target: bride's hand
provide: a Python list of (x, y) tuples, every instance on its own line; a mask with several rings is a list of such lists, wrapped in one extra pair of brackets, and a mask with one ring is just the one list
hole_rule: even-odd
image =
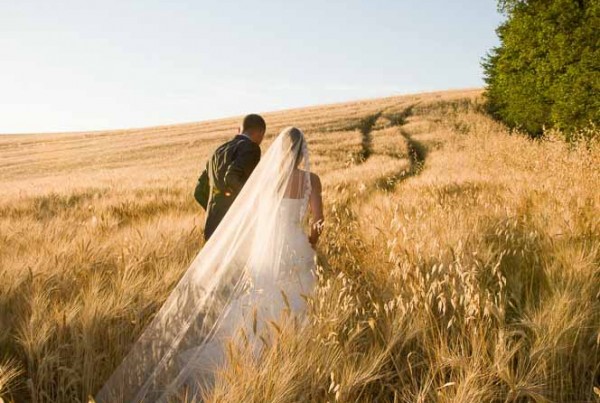
[(316, 222), (311, 225), (311, 233), (309, 237), (308, 236), (309, 242), (313, 248), (314, 249), (316, 249), (316, 246), (323, 229), (324, 220), (321, 218)]

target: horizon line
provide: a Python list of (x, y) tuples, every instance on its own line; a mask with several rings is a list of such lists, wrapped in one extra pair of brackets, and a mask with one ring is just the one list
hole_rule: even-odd
[[(220, 116), (194, 121), (177, 122), (142, 126), (135, 126), (129, 127), (81, 130), (51, 131), (43, 132), (24, 132), (0, 133), (0, 138), (31, 136), (58, 135), (73, 135), (109, 133), (144, 130), (177, 126), (196, 125), (196, 124), (217, 122), (237, 118), (244, 116), (242, 113), (238, 115)], [(475, 91), (480, 91), (486, 88), (482, 86), (480, 87), (469, 87), (451, 88), (418, 92), (397, 93), (390, 95), (386, 95), (351, 99), (342, 101), (287, 107), (265, 111), (247, 113), (258, 113), (266, 115), (277, 113), (321, 107), (341, 105), (364, 101), (368, 101), (415, 95), (427, 95), (444, 92)]]

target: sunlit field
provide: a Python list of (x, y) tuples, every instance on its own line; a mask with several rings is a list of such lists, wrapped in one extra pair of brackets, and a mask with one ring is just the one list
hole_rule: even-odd
[[(273, 327), (273, 339), (257, 362), (245, 351), (234, 350), (207, 401), (244, 402), (425, 402), (600, 401), (600, 146), (596, 140), (568, 145), (552, 136), (536, 141), (514, 134), (484, 114), (480, 89), (411, 95), (264, 114), (268, 127), (264, 151), (282, 127), (295, 124), (308, 136), (311, 168), (323, 178), (326, 227), (319, 246), (318, 286), (309, 302), (309, 325), (303, 328)], [(0, 136), (0, 395), (6, 402), (87, 402), (111, 374), (201, 248), (204, 213), (192, 196), (196, 180), (210, 152), (237, 132), (239, 117), (216, 121), (111, 132)]]

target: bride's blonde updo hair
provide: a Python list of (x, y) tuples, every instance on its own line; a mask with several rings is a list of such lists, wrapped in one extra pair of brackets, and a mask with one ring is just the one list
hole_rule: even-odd
[(303, 150), (305, 146), (305, 142), (304, 135), (301, 130), (295, 127), (288, 127), (282, 131), (283, 137), (283, 142), (282, 144), (284, 151), (296, 150), (296, 154), (294, 164), (295, 168), (299, 165), (302, 160), (303, 154)]

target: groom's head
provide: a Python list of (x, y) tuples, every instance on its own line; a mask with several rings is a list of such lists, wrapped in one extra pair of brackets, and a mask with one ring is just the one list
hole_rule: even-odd
[(254, 142), (259, 145), (262, 141), (264, 137), (266, 130), (266, 124), (264, 119), (260, 115), (254, 114), (250, 114), (244, 117), (240, 131), (241, 131), (241, 134), (245, 134)]

